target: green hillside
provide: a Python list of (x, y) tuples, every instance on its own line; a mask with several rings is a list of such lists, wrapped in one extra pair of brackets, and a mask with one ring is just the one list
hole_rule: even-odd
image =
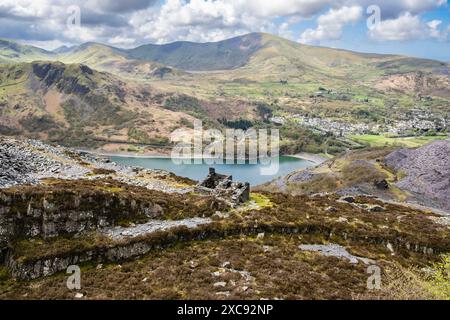
[(130, 59), (126, 51), (101, 44), (95, 43), (86, 43), (79, 46), (70, 48), (64, 47), (59, 48), (52, 52), (47, 51), (30, 46), (22, 45), (12, 41), (0, 40), (0, 63), (30, 62), (39, 61), (57, 61), (69, 64), (84, 64), (96, 70), (103, 71), (126, 77), (146, 79), (158, 79), (174, 77), (183, 75), (183, 72), (152, 61), (146, 61)]
[(293, 73), (301, 71), (314, 70), (339, 75), (348, 75), (369, 74), (373, 72), (380, 74), (388, 73), (411, 72), (419, 70), (425, 71), (448, 72), (448, 64), (431, 60), (389, 55), (359, 53), (344, 50), (304, 45), (275, 36), (263, 33), (253, 33), (219, 42), (207, 43), (178, 42), (161, 45), (151, 44), (120, 52), (136, 59), (154, 61), (184, 70), (201, 71), (224, 70), (236, 69), (242, 67), (258, 70), (259, 72), (272, 71)]
[(57, 59), (63, 62), (78, 63), (82, 63), (88, 65), (95, 65), (106, 64), (118, 61), (119, 60), (124, 61), (127, 59), (121, 54), (120, 50), (102, 44), (94, 43), (86, 43), (79, 46), (73, 48), (63, 53), (58, 55)]
[(126, 77), (146, 79), (157, 79), (168, 78), (183, 75), (181, 71), (174, 69), (152, 61), (141, 61), (128, 58), (126, 51), (101, 44), (93, 43), (87, 43), (71, 49), (57, 56), (56, 60), (66, 63), (79, 63), (84, 64), (99, 71), (103, 71), (119, 75)]
[[(116, 76), (103, 72), (99, 72), (83, 64), (64, 64), (60, 62), (43, 61), (30, 63), (0, 64), (0, 134), (24, 136), (59, 142), (66, 145), (87, 146), (95, 145), (99, 141), (122, 143), (134, 142), (152, 144), (165, 140), (173, 128), (189, 125), (192, 121), (190, 116), (180, 112), (176, 113), (163, 108), (164, 96), (156, 97), (147, 87), (130, 81), (125, 82)], [(154, 126), (155, 121), (160, 124), (161, 128)]]
[(178, 42), (162, 45), (145, 45), (128, 51), (130, 57), (143, 60), (149, 60), (154, 61), (181, 69), (197, 71), (200, 70), (222, 70), (238, 68), (246, 64), (252, 55), (258, 51), (263, 47), (262, 40), (262, 34), (253, 33), (245, 36), (238, 37), (223, 41), (211, 43)]
[[(287, 120), (281, 127), (283, 152), (292, 153), (306, 151), (335, 153), (356, 146), (352, 140), (329, 138), (323, 132), (339, 132), (338, 125), (342, 128), (352, 127), (351, 135), (379, 133), (377, 127), (384, 132), (398, 123), (412, 129), (405, 134), (417, 134), (413, 126), (425, 126), (435, 123), (429, 134), (448, 130), (441, 122), (450, 116), (450, 68), (448, 64), (437, 61), (400, 56), (359, 53), (350, 51), (304, 45), (265, 33), (253, 33), (231, 39), (213, 43), (178, 42), (164, 45), (147, 45), (127, 50), (96, 43), (88, 43), (51, 52), (5, 40), (0, 42), (0, 103), (6, 106), (2, 111), (2, 132), (22, 132), (33, 136), (21, 122), (25, 118), (46, 115), (63, 126), (57, 127), (60, 136), (75, 124), (85, 133), (107, 141), (165, 141), (173, 130), (181, 126), (190, 127), (194, 118), (203, 120), (206, 124), (224, 129), (275, 126), (269, 119), (274, 116)], [(72, 104), (72, 114), (63, 109), (74, 95), (88, 103)], [(313, 129), (299, 124), (298, 117), (314, 118)], [(138, 120), (143, 120), (138, 133), (128, 131)], [(38, 120), (32, 128), (47, 127), (47, 117), (41, 126)], [(120, 115), (130, 115), (130, 121)], [(420, 121), (414, 125), (405, 121)]]
[(0, 39), (0, 62), (14, 62), (18, 61), (23, 62), (29, 62), (37, 60), (41, 60), (52, 59), (55, 57), (55, 54), (51, 52), (42, 49), (27, 45), (23, 45), (9, 40), (4, 39)]

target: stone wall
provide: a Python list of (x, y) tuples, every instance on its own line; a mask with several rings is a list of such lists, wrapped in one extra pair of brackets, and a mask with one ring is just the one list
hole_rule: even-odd
[(32, 259), (25, 259), (14, 256), (14, 252), (10, 252), (6, 258), (6, 265), (11, 275), (15, 278), (23, 280), (30, 280), (52, 275), (65, 270), (71, 265), (78, 265), (90, 262), (102, 263), (121, 262), (138, 258), (147, 254), (152, 250), (171, 247), (181, 242), (196, 241), (211, 239), (218, 239), (232, 236), (243, 235), (276, 234), (310, 234), (322, 235), (325, 239), (339, 241), (350, 239), (354, 241), (383, 246), (394, 252), (414, 253), (432, 256), (445, 252), (444, 248), (417, 243), (411, 244), (401, 238), (391, 239), (385, 239), (381, 237), (363, 237), (355, 235), (351, 236), (344, 232), (337, 234), (331, 229), (305, 225), (301, 226), (285, 225), (271, 226), (262, 224), (258, 226), (237, 226), (221, 229), (220, 224), (214, 223), (209, 225), (190, 229), (183, 227), (168, 231), (164, 231), (147, 237), (130, 239), (130, 241), (117, 243), (106, 246), (84, 250), (74, 251), (63, 254)]
[(62, 190), (56, 192), (30, 193), (16, 193), (8, 191), (0, 191), (0, 248), (7, 244), (7, 242), (18, 239), (26, 239), (38, 237), (45, 239), (57, 237), (63, 235), (75, 235), (84, 231), (97, 230), (101, 228), (114, 226), (121, 222), (132, 221), (148, 218), (158, 218), (164, 213), (162, 206), (149, 200), (135, 199), (108, 192), (98, 192), (77, 194)]

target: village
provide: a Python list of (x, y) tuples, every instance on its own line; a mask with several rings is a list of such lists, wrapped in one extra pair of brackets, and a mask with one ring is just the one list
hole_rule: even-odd
[(449, 123), (447, 119), (419, 109), (420, 110), (413, 110), (407, 115), (402, 115), (400, 120), (387, 120), (383, 123), (379, 123), (349, 122), (336, 119), (305, 116), (299, 114), (295, 114), (291, 116), (276, 116), (269, 119), (273, 123), (281, 126), (290, 122), (302, 127), (310, 128), (314, 131), (324, 135), (331, 134), (338, 137), (342, 137), (350, 135), (375, 134), (386, 134), (400, 136), (417, 135), (421, 135), (429, 133), (447, 132)]

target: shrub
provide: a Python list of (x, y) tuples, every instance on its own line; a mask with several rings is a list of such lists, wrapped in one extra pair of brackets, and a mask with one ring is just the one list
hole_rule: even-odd
[(430, 281), (427, 284), (427, 288), (436, 299), (443, 300), (450, 300), (450, 253), (442, 256), (441, 262), (435, 263), (432, 268), (433, 270), (433, 274)]

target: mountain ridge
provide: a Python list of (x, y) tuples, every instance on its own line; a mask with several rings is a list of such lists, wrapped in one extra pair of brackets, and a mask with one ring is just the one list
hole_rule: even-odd
[(53, 52), (40, 48), (34, 46), (21, 44), (17, 42), (2, 38), (0, 38), (0, 63), (3, 59), (4, 62), (14, 62), (18, 60), (25, 62), (31, 62), (33, 59), (38, 60), (44, 58), (50, 57), (54, 57), (55, 55)]
[[(280, 37), (264, 33), (251, 33), (214, 42), (203, 42), (179, 41), (163, 44), (146, 44), (130, 49), (118, 48), (110, 45), (94, 42), (88, 42), (58, 51), (51, 51), (28, 45), (23, 45), (16, 42), (0, 38), (0, 58), (4, 57), (1, 51), (1, 42), (8, 42), (14, 47), (18, 47), (20, 52), (29, 51), (52, 60), (63, 60), (71, 55), (96, 47), (105, 50), (109, 50), (113, 54), (118, 55), (125, 59), (157, 62), (164, 65), (183, 70), (201, 71), (230, 70), (245, 66), (253, 56), (261, 51), (272, 47), (283, 46), (314, 53), (321, 52), (326, 56), (331, 53), (339, 56), (348, 55), (352, 58), (369, 59), (391, 59), (396, 60), (411, 59), (416, 61), (450, 67), (450, 63), (431, 59), (410, 57), (403, 55), (360, 52), (337, 48), (332, 48), (302, 44)], [(25, 56), (26, 62), (31, 62), (31, 58)], [(21, 59), (20, 55), (12, 58)], [(250, 47), (241, 47), (247, 45)]]

